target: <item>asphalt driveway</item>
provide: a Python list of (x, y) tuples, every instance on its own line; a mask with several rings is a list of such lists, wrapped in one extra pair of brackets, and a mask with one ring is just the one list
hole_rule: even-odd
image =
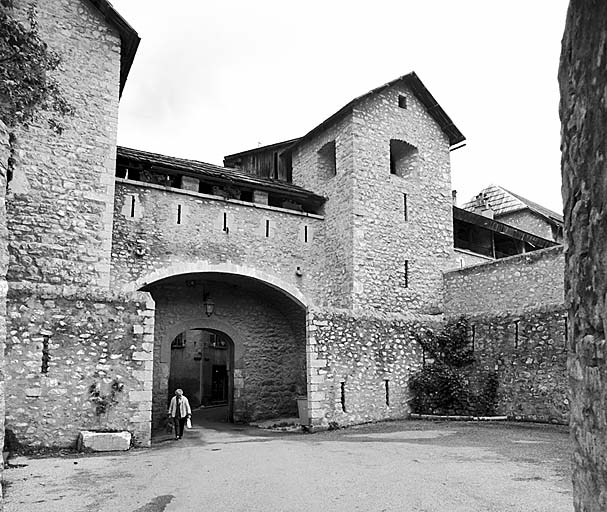
[(75, 455), (39, 459), (16, 457), (5, 471), (5, 512), (80, 511), (100, 512), (241, 511), (343, 511), (556, 512), (573, 510), (568, 432), (564, 427), (497, 423), (403, 421), (367, 425), (316, 434), (275, 433), (253, 428), (221, 424), (198, 426), (188, 432), (183, 440), (158, 442), (153, 448), (108, 455)]

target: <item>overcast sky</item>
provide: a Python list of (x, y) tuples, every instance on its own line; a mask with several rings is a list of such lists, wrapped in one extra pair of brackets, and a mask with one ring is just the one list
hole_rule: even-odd
[(511, 0), (507, 3), (482, 0), (353, 1), (309, 0), (298, 2), (276, 1), (112, 0), (113, 5), (143, 38), (121, 100), (118, 144), (145, 150), (221, 164), (224, 155), (301, 136), (358, 95), (414, 70), (465, 136), (468, 145), (451, 153), (453, 189), (457, 189), (460, 204), (488, 185), (497, 184), (555, 210), (561, 211), (559, 133), (557, 68), (568, 1), (564, 0)]

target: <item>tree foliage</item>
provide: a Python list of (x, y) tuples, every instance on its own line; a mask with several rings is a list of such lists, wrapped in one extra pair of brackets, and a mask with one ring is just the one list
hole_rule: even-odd
[(418, 333), (416, 337), (418, 342), (422, 347), (427, 361), (422, 370), (413, 376), (409, 385), (413, 395), (412, 407), (414, 412), (430, 414), (457, 414), (490, 415), (495, 413), (498, 381), (495, 372), (478, 368), (475, 364), (474, 352), (468, 336), (469, 328), (468, 322), (463, 317), (457, 320), (448, 322), (442, 331), (437, 333), (429, 329)]
[(14, 0), (0, 0), (0, 118), (7, 126), (28, 125), (39, 110), (50, 111), (59, 115), (51, 116), (48, 120), (50, 127), (60, 134), (63, 128), (58, 118), (72, 114), (72, 108), (61, 92), (59, 85), (52, 73), (60, 64), (61, 60), (58, 54), (50, 49), (40, 35), (37, 20), (37, 14), (34, 4), (28, 7), (25, 22), (20, 22), (14, 15)]

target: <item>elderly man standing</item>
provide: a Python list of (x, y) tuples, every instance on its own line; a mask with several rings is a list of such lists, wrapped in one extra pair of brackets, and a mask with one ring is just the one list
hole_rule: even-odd
[(177, 389), (171, 400), (168, 412), (169, 416), (174, 421), (175, 439), (182, 439), (184, 428), (187, 418), (191, 418), (191, 408), (188, 399), (183, 395), (183, 391), (181, 389)]

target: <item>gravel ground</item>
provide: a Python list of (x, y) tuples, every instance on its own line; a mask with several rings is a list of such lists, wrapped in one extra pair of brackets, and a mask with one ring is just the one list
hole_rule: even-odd
[(70, 512), (257, 511), (341, 511), (556, 512), (572, 510), (572, 497), (568, 431), (564, 427), (506, 423), (401, 421), (373, 424), (314, 434), (279, 433), (225, 424), (195, 425), (181, 441), (166, 440), (158, 442), (150, 449), (140, 449), (118, 454), (78, 455), (44, 458), (14, 457), (5, 471), (5, 512), (55, 511)]

